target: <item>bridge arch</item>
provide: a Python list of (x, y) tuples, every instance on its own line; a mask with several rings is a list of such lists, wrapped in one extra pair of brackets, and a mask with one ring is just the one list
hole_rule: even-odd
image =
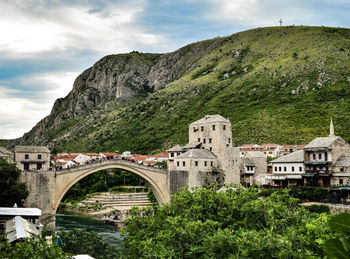
[(59, 204), (64, 196), (72, 186), (80, 180), (89, 175), (102, 170), (109, 169), (121, 169), (132, 173), (137, 175), (143, 179), (148, 183), (154, 194), (159, 204), (169, 202), (170, 198), (170, 193), (168, 189), (167, 182), (167, 176), (166, 171), (139, 165), (121, 161), (107, 161), (96, 165), (92, 164), (92, 166), (84, 166), (64, 171), (66, 172), (56, 172), (56, 179), (54, 199), (52, 205), (52, 209), (56, 214)]

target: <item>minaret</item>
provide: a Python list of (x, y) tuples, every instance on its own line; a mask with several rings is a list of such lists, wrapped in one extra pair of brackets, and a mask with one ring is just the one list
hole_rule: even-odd
[(330, 132), (329, 137), (334, 137), (335, 136), (334, 133), (334, 128), (333, 123), (331, 118), (330, 125)]

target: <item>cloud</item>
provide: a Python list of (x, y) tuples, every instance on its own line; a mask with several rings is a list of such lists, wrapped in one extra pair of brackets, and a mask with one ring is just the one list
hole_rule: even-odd
[(75, 73), (68, 72), (66, 73), (40, 74), (36, 74), (32, 76), (23, 78), (17, 78), (16, 83), (22, 85), (22, 87), (27, 87), (25, 90), (21, 89), (11, 89), (7, 86), (0, 85), (0, 116), (1, 120), (0, 127), (0, 139), (5, 138), (15, 138), (20, 136), (27, 132), (41, 119), (48, 115), (52, 107), (54, 102), (57, 98), (66, 96), (66, 95), (72, 87), (74, 81), (78, 74), (79, 73)]

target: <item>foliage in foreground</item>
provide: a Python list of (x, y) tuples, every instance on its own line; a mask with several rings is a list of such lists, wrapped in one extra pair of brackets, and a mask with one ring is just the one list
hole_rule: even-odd
[(341, 238), (327, 240), (326, 245), (326, 253), (332, 258), (345, 259), (349, 258), (350, 252), (350, 214), (348, 213), (342, 213), (332, 217), (329, 222), (330, 227), (334, 230), (342, 233)]
[(119, 258), (119, 251), (117, 248), (110, 245), (102, 240), (102, 237), (95, 232), (91, 232), (84, 230), (75, 229), (70, 231), (62, 231), (57, 234), (61, 237), (63, 241), (63, 245), (62, 249), (64, 252), (68, 252), (74, 254), (88, 254), (93, 257), (97, 259), (101, 258), (105, 259), (114, 258)]
[(19, 259), (17, 258), (26, 259), (38, 258), (45, 259), (49, 259), (56, 258), (54, 259), (69, 258), (73, 258), (67, 253), (63, 252), (60, 248), (55, 245), (49, 245), (42, 239), (37, 236), (35, 236), (29, 239), (19, 242), (12, 246), (4, 236), (0, 236), (0, 258)]
[(14, 203), (17, 203), (18, 206), (22, 207), (24, 201), (28, 195), (28, 192), (24, 183), (19, 183), (20, 170), (16, 168), (16, 166), (8, 163), (4, 160), (0, 158), (0, 207), (13, 207)]
[(127, 234), (123, 243), (123, 253), (126, 258), (259, 258), (293, 258), (320, 257), (324, 256), (324, 243), (335, 236), (328, 227), (326, 214), (311, 213), (302, 207), (298, 206), (298, 200), (284, 193), (272, 193), (269, 197), (263, 198), (259, 197), (259, 191), (255, 188), (245, 189), (239, 188), (235, 191), (217, 192), (211, 189), (184, 190), (174, 195), (170, 204), (146, 212), (146, 216), (140, 217), (138, 211), (133, 211), (132, 216), (127, 225), (126, 230)]

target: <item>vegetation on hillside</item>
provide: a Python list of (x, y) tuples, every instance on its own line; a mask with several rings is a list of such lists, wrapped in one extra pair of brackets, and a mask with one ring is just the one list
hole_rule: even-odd
[[(350, 114), (349, 108), (350, 102), (350, 65), (348, 61), (350, 54), (350, 30), (337, 28), (289, 26), (283, 27), (262, 28), (238, 33), (228, 37), (216, 39), (221, 43), (197, 61), (194, 66), (189, 67), (182, 77), (167, 84), (164, 88), (144, 97), (139, 97), (128, 103), (104, 106), (100, 105), (86, 115), (66, 121), (61, 128), (57, 128), (52, 136), (57, 151), (98, 151), (129, 150), (135, 153), (149, 153), (166, 149), (177, 143), (183, 144), (187, 142), (188, 124), (208, 114), (220, 114), (231, 120), (233, 127), (233, 144), (273, 142), (284, 144), (300, 144), (307, 143), (315, 137), (327, 135), (330, 118), (334, 121), (336, 134), (350, 140), (350, 121), (346, 119)], [(195, 49), (202, 45), (200, 41), (187, 47)], [(71, 132), (69, 140), (64, 137), (67, 132)]]

